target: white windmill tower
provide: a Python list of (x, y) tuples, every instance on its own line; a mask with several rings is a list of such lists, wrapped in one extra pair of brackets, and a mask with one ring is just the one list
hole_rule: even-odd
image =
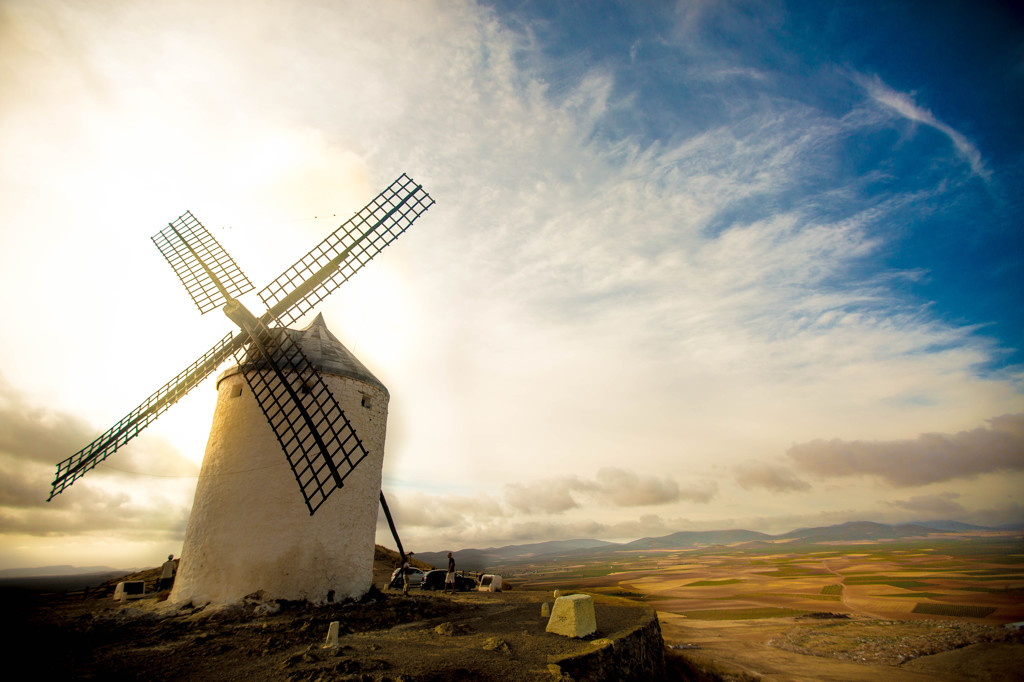
[[(58, 465), (50, 500), (122, 446), (233, 355), (237, 363), (218, 378), (218, 401), (187, 532), (172, 601), (229, 602), (261, 590), (264, 598), (301, 599), (317, 602), (363, 594), (370, 586), (378, 499), (384, 511), (404, 561), (404, 553), (380, 486), (388, 400), (387, 389), (328, 331), (320, 315), (304, 330), (287, 329), (407, 229), (434, 202), (422, 187), (404, 175), (258, 294), (268, 309), (257, 319), (236, 299), (254, 287), (208, 231), (188, 212), (153, 237), (203, 314), (223, 304), (223, 312), (243, 330), (229, 335), (96, 440)], [(292, 480), (298, 483), (303, 504), (295, 495)], [(328, 500), (343, 485), (347, 491)]]

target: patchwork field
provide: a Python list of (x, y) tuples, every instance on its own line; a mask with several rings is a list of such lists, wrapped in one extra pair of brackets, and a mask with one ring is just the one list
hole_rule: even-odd
[(570, 588), (630, 596), (641, 596), (660, 610), (693, 618), (715, 620), (769, 617), (750, 613), (796, 615), (826, 611), (894, 619), (965, 618), (997, 625), (1024, 620), (1024, 546), (1008, 537), (992, 537), (989, 542), (958, 547), (952, 543), (941, 549), (915, 546), (921, 543), (908, 541), (802, 552), (781, 542), (769, 551), (722, 547), (658, 551), (618, 552), (614, 559), (558, 565), (537, 565), (518, 572), (531, 588)]
[[(778, 672), (763, 679), (804, 679), (793, 671), (811, 665), (814, 679), (860, 679), (856, 672), (883, 665), (890, 680), (898, 667), (904, 679), (1000, 679), (1003, 663), (1016, 671), (1024, 664), (1024, 644), (1003, 625), (1024, 620), (1024, 544), (1016, 533), (984, 533), (941, 539), (921, 539), (828, 546), (779, 543), (690, 549), (621, 552), (587, 561), (520, 567), (518, 579), (529, 589), (577, 590), (643, 599), (659, 611), (668, 644), (687, 649), (687, 655), (715, 658), (759, 679), (774, 659)], [(993, 659), (984, 666), (958, 673), (926, 670), (922, 660), (957, 649), (960, 660), (978, 645), (977, 656)], [(856, 666), (831, 673), (823, 672), (823, 656), (833, 667)]]

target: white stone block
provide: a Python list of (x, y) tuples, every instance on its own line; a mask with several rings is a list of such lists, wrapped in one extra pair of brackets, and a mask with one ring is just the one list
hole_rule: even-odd
[(500, 592), (502, 589), (502, 578), (500, 575), (490, 574), (485, 574), (481, 576), (480, 583), (478, 587), (478, 591), (493, 592)]
[(591, 595), (575, 594), (564, 597), (558, 597), (555, 601), (549, 621), (545, 631), (570, 637), (584, 637), (596, 632), (596, 619), (593, 601)]
[(144, 581), (124, 581), (118, 583), (115, 589), (113, 599), (117, 601), (123, 601), (145, 597)]
[(337, 648), (339, 645), (339, 621), (332, 621), (329, 626), (329, 629), (325, 643), (323, 648)]

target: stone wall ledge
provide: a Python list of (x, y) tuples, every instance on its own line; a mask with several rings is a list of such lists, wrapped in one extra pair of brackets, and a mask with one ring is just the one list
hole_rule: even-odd
[[(664, 643), (656, 611), (645, 604), (629, 602), (644, 611), (638, 622), (631, 627), (591, 641), (592, 650), (565, 657), (551, 657), (547, 666), (553, 677), (561, 682), (601, 682), (605, 681), (642, 682), (665, 679)], [(600, 602), (620, 598), (594, 596)]]

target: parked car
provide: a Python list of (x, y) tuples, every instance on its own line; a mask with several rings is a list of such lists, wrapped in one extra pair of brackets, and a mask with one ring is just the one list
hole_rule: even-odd
[[(420, 586), (424, 579), (425, 574), (423, 570), (410, 566), (408, 575), (410, 587)], [(391, 579), (388, 585), (389, 589), (402, 589), (403, 583), (401, 572), (401, 566), (392, 573)]]
[[(434, 569), (425, 574), (420, 588), (427, 590), (443, 590), (445, 586), (445, 579), (447, 571), (444, 569)], [(475, 579), (461, 575), (456, 572), (455, 581), (455, 588), (459, 591), (467, 591), (476, 589), (478, 583)]]

